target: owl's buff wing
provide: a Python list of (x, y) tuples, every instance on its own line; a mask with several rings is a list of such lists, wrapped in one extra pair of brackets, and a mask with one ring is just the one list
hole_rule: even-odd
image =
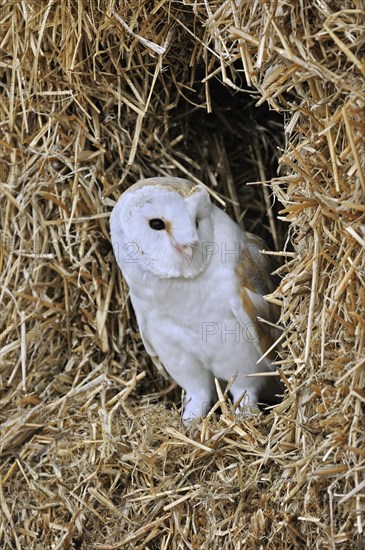
[[(236, 268), (236, 273), (239, 280), (239, 288), (237, 298), (232, 301), (231, 305), (233, 313), (244, 328), (246, 328), (247, 316), (251, 319), (251, 324), (249, 329), (252, 334), (252, 339), (261, 355), (263, 355), (274, 343), (278, 336), (278, 330), (265, 323), (258, 321), (257, 317), (261, 317), (273, 324), (277, 323), (278, 315), (278, 308), (264, 299), (264, 295), (268, 294), (274, 290), (274, 286), (271, 274), (274, 268), (268, 257), (262, 254), (261, 250), (265, 247), (265, 243), (261, 239), (251, 234), (245, 233), (245, 243), (242, 249), (240, 260)], [(272, 351), (268, 356), (269, 361), (274, 359)]]

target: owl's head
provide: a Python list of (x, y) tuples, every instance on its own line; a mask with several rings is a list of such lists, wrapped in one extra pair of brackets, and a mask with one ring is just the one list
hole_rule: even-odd
[(112, 212), (110, 223), (113, 248), (119, 265), (125, 274), (128, 270), (128, 263), (137, 264), (145, 271), (162, 278), (180, 277), (193, 278), (205, 270), (209, 262), (203, 255), (203, 245), (213, 241), (212, 206), (209, 195), (204, 187), (181, 178), (157, 177), (140, 180), (123, 193)]

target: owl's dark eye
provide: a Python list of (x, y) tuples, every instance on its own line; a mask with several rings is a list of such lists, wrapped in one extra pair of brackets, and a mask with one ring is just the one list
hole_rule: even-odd
[(199, 221), (197, 218), (195, 221), (196, 229), (198, 229), (199, 225)]
[(166, 228), (166, 224), (165, 223), (162, 219), (156, 218), (154, 219), (150, 219), (149, 222), (150, 227), (155, 230), (162, 230)]

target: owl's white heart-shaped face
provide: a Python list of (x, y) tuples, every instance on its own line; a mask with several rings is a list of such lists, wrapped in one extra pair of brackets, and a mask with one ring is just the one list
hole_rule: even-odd
[(111, 231), (113, 247), (118, 263), (125, 275), (130, 264), (138, 264), (141, 269), (161, 278), (183, 277), (194, 278), (206, 269), (210, 259), (203, 252), (204, 245), (213, 241), (212, 206), (208, 193), (204, 187), (180, 178), (149, 178), (138, 182), (130, 187), (120, 198), (111, 215)]

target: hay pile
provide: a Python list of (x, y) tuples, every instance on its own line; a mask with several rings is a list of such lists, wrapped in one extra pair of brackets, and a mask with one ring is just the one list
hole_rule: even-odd
[[(144, 1), (119, 2), (102, 0), (29, 1), (1, 3), (0, 189), (1, 193), (0, 299), (1, 425), (0, 548), (111, 549), (364, 548), (364, 281), (364, 85), (364, 16), (362, 1), (299, 0), (294, 2)], [(238, 221), (267, 238), (283, 259), (280, 285), (271, 299), (281, 306), (282, 348), (277, 363), (288, 390), (282, 403), (268, 414), (237, 420), (221, 395), (222, 415), (199, 421), (191, 433), (184, 432), (176, 406), (180, 393), (172, 383), (157, 376), (145, 354), (109, 242), (108, 215), (120, 192), (141, 177), (170, 174), (204, 181)]]

